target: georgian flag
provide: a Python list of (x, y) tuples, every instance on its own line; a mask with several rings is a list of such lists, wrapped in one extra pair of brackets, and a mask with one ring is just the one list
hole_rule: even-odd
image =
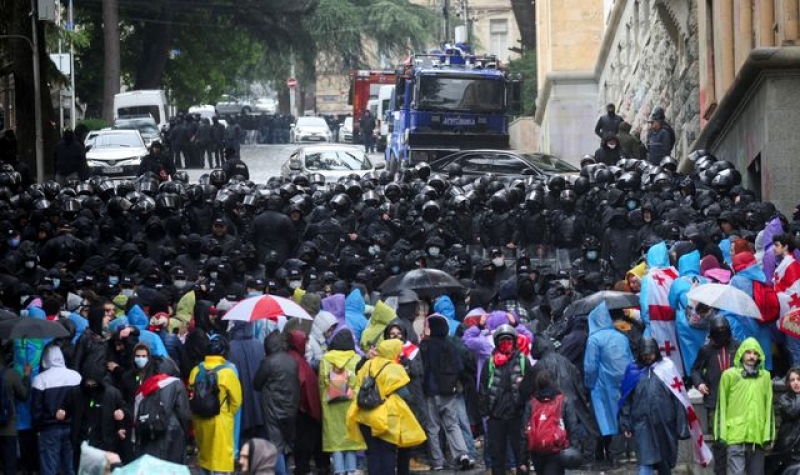
[[(145, 397), (173, 383), (181, 383), (180, 379), (166, 375), (162, 373), (158, 373), (145, 380), (136, 392), (134, 400), (134, 421), (137, 420), (139, 406)], [(135, 427), (135, 423), (131, 441), (136, 441)]]
[(780, 316), (776, 324), (781, 332), (795, 338), (800, 338), (800, 280), (798, 280), (786, 290), (777, 294), (780, 305)]
[(647, 311), (645, 336), (649, 332), (649, 336), (657, 341), (663, 357), (671, 360), (675, 365), (679, 373), (683, 375), (684, 365), (678, 343), (675, 310), (670, 306), (668, 298), (671, 285), (678, 277), (678, 272), (672, 267), (650, 269), (643, 280), (640, 298), (643, 306), (646, 305)]
[(713, 459), (712, 452), (705, 442), (701, 423), (689, 398), (681, 376), (678, 371), (679, 366), (676, 366), (670, 359), (664, 359), (653, 364), (653, 371), (661, 381), (682, 404), (686, 410), (686, 415), (693, 446), (695, 461), (705, 468)]

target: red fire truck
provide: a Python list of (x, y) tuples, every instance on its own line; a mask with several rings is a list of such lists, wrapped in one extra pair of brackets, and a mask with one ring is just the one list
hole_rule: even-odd
[[(368, 108), (369, 99), (377, 99), (379, 91), (381, 85), (394, 85), (396, 77), (395, 71), (387, 70), (357, 70), (351, 72), (351, 83), (348, 104), (353, 106), (353, 143), (362, 142), (359, 121), (364, 111)], [(384, 118), (379, 117), (375, 117), (377, 123)]]

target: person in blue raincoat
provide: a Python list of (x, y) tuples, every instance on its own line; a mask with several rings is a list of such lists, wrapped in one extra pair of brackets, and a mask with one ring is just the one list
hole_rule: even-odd
[(619, 431), (618, 422), (620, 393), (622, 382), (626, 369), (633, 358), (627, 336), (615, 328), (609, 311), (604, 301), (588, 315), (589, 333), (584, 360), (584, 384), (591, 394), (592, 406), (598, 426), (603, 437), (603, 444), (606, 460), (612, 464), (618, 463), (615, 445), (611, 443)]
[(450, 297), (446, 295), (442, 295), (436, 299), (433, 308), (434, 313), (437, 313), (446, 317), (449, 325), (449, 336), (454, 336), (459, 325), (459, 323), (456, 318), (456, 309)]
[(676, 310), (676, 329), (686, 374), (690, 374), (692, 366), (700, 349), (705, 342), (708, 334), (708, 329), (690, 325), (686, 313), (689, 302), (687, 295), (694, 286), (707, 283), (706, 279), (700, 276), (700, 254), (693, 245), (686, 243), (692, 247), (676, 249), (677, 265), (680, 277), (674, 281), (670, 288), (668, 299), (670, 306)]
[(357, 342), (360, 342), (361, 335), (366, 327), (368, 322), (364, 314), (366, 303), (360, 289), (354, 288), (345, 299), (345, 320), (347, 327), (351, 329)]
[(139, 305), (134, 305), (128, 312), (127, 316), (128, 322), (139, 330), (139, 334), (138, 341), (145, 343), (149, 346), (152, 356), (164, 358), (169, 358), (169, 354), (161, 338), (155, 333), (148, 330), (149, 318), (144, 311)]
[[(27, 448), (21, 452), (20, 463), (21, 470), (38, 468), (38, 442), (36, 433), (33, 428), (30, 404), (30, 399), (23, 401), (16, 401), (16, 412), (17, 418), (16, 423), (20, 447)], [(26, 364), (32, 367), (31, 380), (39, 374), (42, 354), (47, 340), (40, 340), (27, 339), (23, 340), (15, 340), (13, 344), (14, 352), (13, 368), (22, 378)], [(39, 307), (31, 305), (27, 308), (29, 318), (46, 319), (45, 312)]]
[(652, 278), (650, 274), (650, 270), (658, 268), (665, 268), (670, 267), (669, 254), (665, 241), (662, 241), (657, 244), (651, 246), (646, 255), (646, 259), (648, 274), (643, 277), (641, 282), (640, 299), (640, 311), (641, 319), (645, 326), (644, 336), (649, 338), (650, 332), (649, 297), (648, 298), (649, 287), (652, 282)]
[[(763, 350), (765, 359), (764, 363), (766, 370), (772, 370), (772, 350), (770, 324), (761, 324), (756, 319), (723, 311), (722, 314), (728, 319), (734, 339), (743, 341), (750, 337), (755, 338)], [(752, 298), (753, 294), (753, 281), (765, 283), (766, 279), (762, 266), (757, 263), (754, 255), (750, 250), (737, 253), (733, 258), (733, 267), (736, 274), (731, 278), (730, 285), (742, 291)]]

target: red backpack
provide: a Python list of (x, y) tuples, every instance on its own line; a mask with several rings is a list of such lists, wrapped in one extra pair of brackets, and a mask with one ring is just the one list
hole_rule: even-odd
[(777, 294), (773, 286), (753, 280), (753, 297), (755, 302), (761, 313), (763, 323), (771, 323), (777, 321), (780, 315), (780, 306)]
[(561, 393), (554, 398), (542, 401), (532, 398), (532, 405), (531, 416), (528, 422), (527, 433), (527, 446), (529, 452), (544, 454), (556, 454), (569, 447), (568, 435), (563, 422), (563, 407), (564, 397)]

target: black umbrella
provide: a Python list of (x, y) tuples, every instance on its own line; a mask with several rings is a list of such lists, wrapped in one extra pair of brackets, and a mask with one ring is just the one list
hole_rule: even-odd
[(437, 296), (448, 292), (463, 289), (463, 285), (454, 277), (442, 271), (434, 269), (416, 269), (400, 275), (389, 278), (381, 285), (380, 290), (383, 295), (397, 295), (403, 290), (413, 290), (422, 296)]
[(565, 315), (569, 316), (576, 315), (587, 315), (598, 306), (601, 302), (605, 302), (609, 310), (629, 308), (635, 307), (639, 305), (639, 295), (629, 292), (609, 291), (601, 291), (574, 302), (565, 310)]
[(28, 339), (42, 339), (68, 337), (70, 332), (60, 323), (46, 320), (28, 317), (11, 320), (0, 321), (0, 338), (13, 340)]

